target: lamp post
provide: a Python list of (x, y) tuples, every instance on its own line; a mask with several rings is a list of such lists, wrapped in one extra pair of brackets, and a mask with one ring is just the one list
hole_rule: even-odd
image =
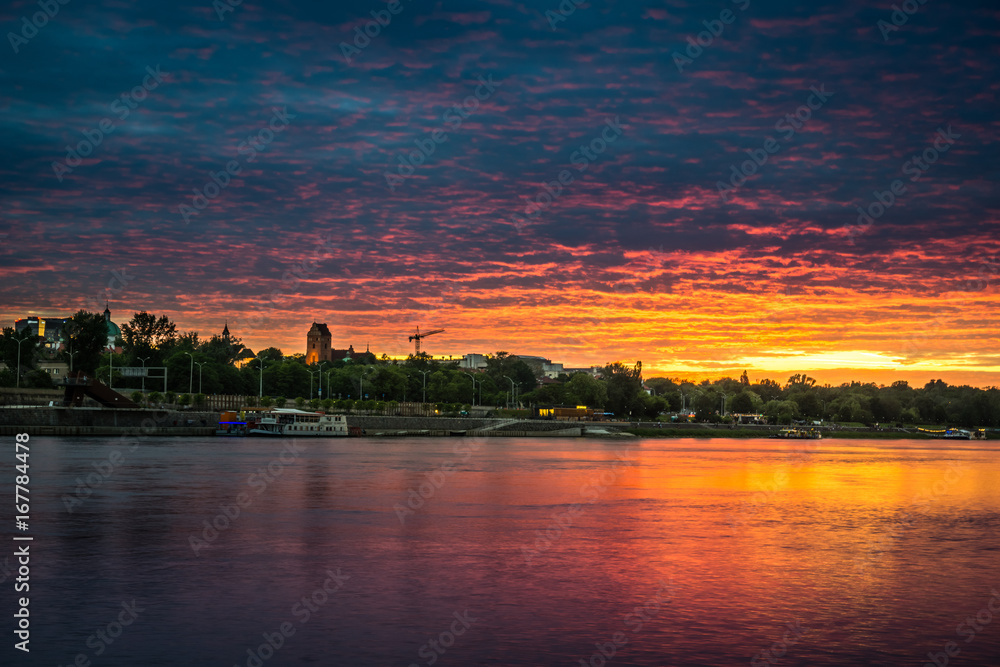
[(467, 372), (462, 373), (469, 376), (472, 381), (473, 385), (472, 401), (472, 405), (475, 406), (476, 379), (473, 375)]
[(426, 404), (426, 376), (432, 371), (419, 371), (423, 376), (423, 403)]
[(326, 362), (325, 361), (318, 364), (319, 376), (318, 393), (318, 397), (321, 401), (322, 399), (323, 373), (323, 368)]
[(202, 366), (209, 362), (193, 362), (199, 365), (199, 394), (203, 393), (202, 392)]
[(194, 363), (193, 354), (189, 352), (185, 352), (185, 354), (191, 357), (190, 371), (189, 376), (189, 397), (193, 392), (193, 367)]
[(110, 349), (110, 362), (109, 377), (109, 381), (108, 385), (113, 391), (113, 361), (114, 349)]
[(260, 382), (259, 395), (259, 399), (262, 399), (263, 394), (262, 393), (264, 364), (265, 360), (259, 357), (253, 357), (252, 360), (254, 359), (259, 361), (261, 366), (260, 371)]
[(17, 377), (16, 388), (19, 388), (20, 376), (20, 367), (21, 349), (21, 345), (30, 338), (22, 338), (18, 343), (17, 371)]
[(73, 369), (73, 356), (77, 353), (75, 352), (66, 352), (70, 359), (70, 373), (72, 373)]
[(509, 380), (511, 384), (512, 388), (511, 393), (512, 402), (515, 406), (516, 410), (516, 388), (515, 384), (513, 380), (507, 376), (503, 376), (504, 378)]
[[(310, 401), (313, 397), (312, 391), (313, 393), (313, 378), (316, 373), (322, 373), (322, 369), (316, 370), (307, 370), (310, 375)], [(322, 393), (322, 376), (320, 376), (320, 396)]]
[(364, 377), (371, 371), (375, 370), (370, 368), (364, 371), (363, 371), (360, 377), (360, 389), (359, 400), (365, 400), (365, 395), (363, 389), (363, 385)]
[[(145, 363), (149, 358), (150, 357), (144, 358), (140, 358), (136, 357), (142, 362), (142, 367), (145, 368)], [(144, 388), (145, 372), (143, 372), (141, 381), (142, 383), (142, 389), (143, 393), (145, 392)]]

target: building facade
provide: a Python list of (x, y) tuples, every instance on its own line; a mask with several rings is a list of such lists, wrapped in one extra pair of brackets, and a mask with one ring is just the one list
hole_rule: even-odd
[(332, 361), (331, 348), (332, 340), (332, 336), (326, 324), (313, 322), (311, 327), (307, 334), (306, 359), (306, 364), (309, 365), (325, 361)]

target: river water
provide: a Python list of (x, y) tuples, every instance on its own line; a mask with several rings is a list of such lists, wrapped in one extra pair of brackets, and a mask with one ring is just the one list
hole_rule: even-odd
[[(30, 439), (30, 525), (27, 534), (13, 530), (13, 441), (3, 459), (8, 488), (0, 515), (10, 547), (0, 559), (5, 627), (0, 663), (24, 665), (208, 665), (252, 667), (279, 665), (863, 665), (1000, 664), (1000, 459), (997, 442), (824, 440), (793, 443), (768, 440), (392, 439), (287, 440), (151, 438), (136, 442), (97, 438), (61, 439), (38, 437)], [(30, 543), (30, 655), (13, 649), (14, 577), (14, 547)], [(33, 536), (32, 542), (11, 542), (14, 534)]]

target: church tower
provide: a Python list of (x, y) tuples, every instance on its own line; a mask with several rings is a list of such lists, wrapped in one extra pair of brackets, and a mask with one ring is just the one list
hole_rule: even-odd
[(307, 334), (306, 363), (308, 365), (320, 362), (332, 360), (331, 353), (332, 336), (326, 324), (313, 322), (311, 327)]

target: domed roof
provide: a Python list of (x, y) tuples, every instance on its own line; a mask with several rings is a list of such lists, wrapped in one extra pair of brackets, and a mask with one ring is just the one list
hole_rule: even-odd
[(110, 320), (106, 320), (107, 334), (109, 338), (115, 337), (114, 338), (120, 337), (121, 333), (119, 326)]

